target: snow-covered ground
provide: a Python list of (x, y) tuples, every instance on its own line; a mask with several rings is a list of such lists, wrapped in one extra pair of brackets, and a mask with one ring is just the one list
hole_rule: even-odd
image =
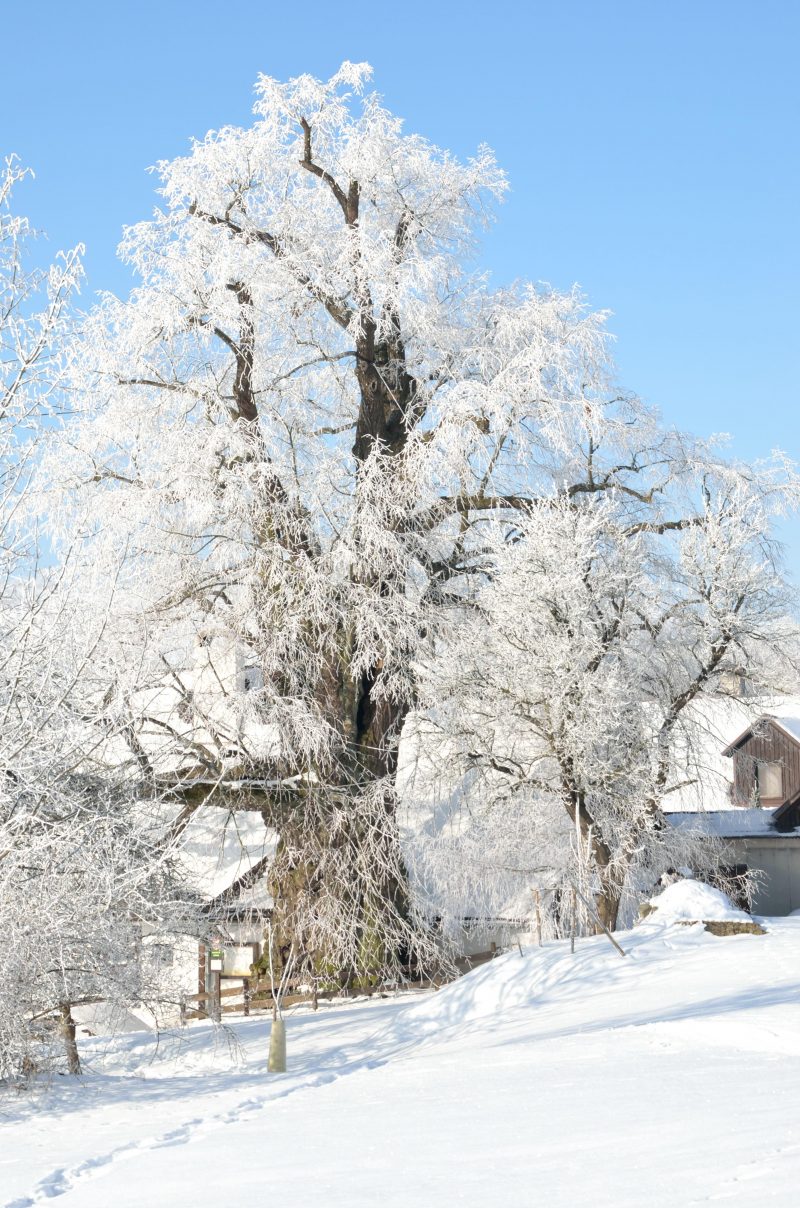
[(156, 1039), (141, 1033), (81, 1044), (88, 1075), (0, 1105), (0, 1206), (25, 1208), (57, 1196), (65, 1208), (199, 1208), (230, 1203), (245, 1208), (275, 1204), (435, 1208), (439, 1206), (671, 1208), (711, 1204), (796, 1206), (800, 1196), (800, 918), (767, 920), (768, 935), (716, 938), (695, 925), (647, 923), (620, 935), (624, 959), (602, 937), (579, 940), (573, 957), (566, 942), (513, 951), (437, 993), (297, 1012), (287, 1018), (290, 1073), (267, 1075), (268, 1020), (241, 1020), (220, 1036), (204, 1023)]

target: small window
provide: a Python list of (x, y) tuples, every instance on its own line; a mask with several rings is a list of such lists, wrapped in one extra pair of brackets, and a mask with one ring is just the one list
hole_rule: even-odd
[(756, 769), (758, 797), (761, 802), (783, 800), (783, 783), (782, 766), (778, 761), (769, 763), (757, 763)]

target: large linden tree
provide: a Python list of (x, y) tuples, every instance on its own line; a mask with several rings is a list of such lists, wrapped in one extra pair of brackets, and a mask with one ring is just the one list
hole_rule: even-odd
[[(212, 132), (180, 160), (159, 164), (163, 209), (125, 233), (120, 253), (141, 281), (126, 300), (107, 297), (88, 319), (75, 357), (74, 396), (86, 409), (55, 469), (67, 530), (72, 499), (90, 508), (93, 558), (124, 547), (128, 558), (118, 593), (118, 631), (136, 656), (120, 659), (106, 705), (140, 765), (176, 782), (182, 826), (199, 804), (260, 811), (280, 840), (260, 866), (272, 889), (275, 968), (289, 954), (308, 977), (377, 978), (424, 948), (424, 930), (415, 918), (399, 843), (395, 778), (400, 733), (417, 697), (418, 671), (437, 657), (516, 522), (539, 499), (562, 499), (579, 508), (586, 499), (613, 492), (634, 525), (674, 521), (653, 485), (691, 471), (682, 442), (663, 434), (637, 403), (612, 389), (602, 315), (587, 314), (580, 296), (525, 286), (495, 292), (474, 268), (475, 237), (506, 185), (488, 149), (464, 163), (403, 128), (366, 87), (369, 67), (347, 63), (328, 81), (258, 79), (254, 125)], [(185, 671), (189, 639), (206, 654), (202, 682)]]

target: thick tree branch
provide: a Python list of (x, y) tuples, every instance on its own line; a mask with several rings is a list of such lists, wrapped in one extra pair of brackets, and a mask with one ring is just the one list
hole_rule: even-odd
[(624, 530), (626, 536), (631, 536), (641, 533), (650, 533), (661, 535), (671, 531), (681, 531), (695, 527), (699, 527), (706, 523), (706, 519), (703, 515), (667, 521), (649, 521), (639, 522), (629, 527)]
[(304, 137), (304, 157), (299, 161), (302, 167), (325, 182), (331, 190), (341, 208), (348, 226), (353, 226), (358, 222), (359, 199), (360, 192), (358, 182), (351, 180), (347, 194), (341, 187), (332, 175), (313, 160), (312, 151), (312, 134), (311, 127), (306, 118), (302, 117), (300, 121)]
[(346, 330), (353, 318), (353, 310), (342, 300), (337, 298), (320, 287), (306, 274), (292, 265), (291, 258), (279, 240), (268, 232), (253, 228), (246, 228), (236, 223), (227, 216), (222, 218), (200, 209), (194, 201), (189, 208), (189, 214), (199, 218), (211, 225), (222, 226), (247, 242), (252, 241), (260, 242), (270, 250), (276, 258), (286, 265), (287, 269), (298, 283), (320, 303), (339, 326)]

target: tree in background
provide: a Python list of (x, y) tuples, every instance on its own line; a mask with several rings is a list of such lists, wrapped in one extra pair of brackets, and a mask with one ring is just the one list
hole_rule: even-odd
[(109, 774), (104, 750), (115, 738), (104, 700), (110, 670), (103, 665), (104, 639), (120, 557), (93, 572), (81, 554), (83, 529), (77, 528), (54, 566), (32, 484), (39, 472), (44, 433), (54, 431), (54, 413), (64, 407), (63, 385), (72, 296), (81, 279), (80, 248), (58, 257), (50, 269), (29, 270), (27, 222), (11, 211), (12, 190), (26, 174), (12, 158), (0, 178), (0, 624), (0, 954), (0, 1082), (48, 1064), (53, 1051), (41, 1043), (59, 1023), (70, 1070), (79, 1069), (72, 1009), (79, 1002), (102, 1000), (121, 1006), (175, 995), (164, 974), (149, 967), (147, 934), (197, 930), (196, 912), (151, 792), (121, 763)]
[[(450, 780), (457, 768), (470, 776), (470, 792), (483, 827), (495, 837), (518, 834), (500, 858), (528, 872), (528, 885), (575, 887), (591, 912), (594, 898), (602, 923), (615, 927), (624, 890), (648, 889), (668, 866), (689, 865), (708, 875), (720, 873), (721, 845), (668, 827), (663, 816), (676, 790), (693, 790), (699, 809), (703, 799), (705, 728), (708, 702), (728, 695), (743, 669), (756, 696), (797, 687), (798, 629), (771, 529), (774, 518), (797, 503), (797, 475), (781, 460), (760, 469), (723, 462), (709, 449), (683, 439), (669, 462), (643, 452), (636, 457), (648, 480), (637, 488), (573, 496), (564, 491), (521, 512), (511, 541), (498, 541), (493, 569), (441, 657), (431, 664), (427, 698), (435, 708), (428, 743), (446, 741)], [(601, 441), (586, 432), (583, 445), (596, 464)], [(526, 857), (520, 836), (529, 833)]]

